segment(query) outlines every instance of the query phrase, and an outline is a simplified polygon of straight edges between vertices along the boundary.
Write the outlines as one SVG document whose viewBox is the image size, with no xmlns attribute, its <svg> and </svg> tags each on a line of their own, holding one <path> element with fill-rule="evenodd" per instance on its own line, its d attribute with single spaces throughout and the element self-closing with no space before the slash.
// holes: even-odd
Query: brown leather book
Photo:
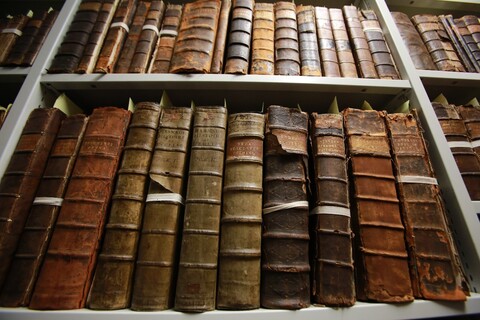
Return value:
<svg viewBox="0 0 480 320">
<path fill-rule="evenodd" d="M 9 55 L 15 44 L 17 40 L 22 36 L 24 27 L 26 26 L 30 18 L 28 16 L 20 14 L 12 17 L 8 21 L 5 27 L 0 34 L 0 43 L 2 44 L 0 47 L 0 65 L 4 65 L 7 60 Z"/>
<path fill-rule="evenodd" d="M 106 216 L 106 211 L 111 195 L 112 188 L 131 113 L 124 109 L 112 107 L 95 108 L 89 118 L 83 139 L 49 245 L 35 287 L 29 306 L 32 309 L 72 309 L 83 308 L 89 291 Z"/>
<path fill-rule="evenodd" d="M 273 3 L 255 3 L 254 9 L 252 37 L 250 74 L 274 75 L 274 70 L 275 59 L 274 54 L 274 37 L 275 27 Z"/>
<path fill-rule="evenodd" d="M 34 38 L 32 43 L 29 45 L 27 50 L 20 65 L 23 66 L 32 66 L 44 42 L 57 18 L 59 11 L 55 10 L 50 10 L 47 15 L 43 21 L 38 32 Z"/>
<path fill-rule="evenodd" d="M 228 126 L 221 224 L 218 270 L 217 309 L 245 310 L 259 308 L 260 302 L 261 246 L 262 218 L 263 144 L 265 121 L 263 114 L 245 113 L 237 113 L 229 116 Z"/>
<path fill-rule="evenodd" d="M 465 24 L 470 33 L 471 33 L 472 37 L 476 43 L 480 46 L 480 23 L 478 17 L 475 15 L 466 15 L 460 18 L 465 22 Z"/>
<path fill-rule="evenodd" d="M 81 114 L 71 116 L 63 120 L 51 151 L 40 183 L 22 233 L 0 296 L 0 305 L 6 307 L 13 307 L 28 306 L 40 268 L 61 206 L 66 189 L 84 133 L 88 118 Z"/>
<path fill-rule="evenodd" d="M 222 192 L 223 180 L 224 156 L 227 120 L 227 109 L 222 106 L 214 106 L 210 107 L 196 107 L 194 117 L 187 189 L 183 230 L 178 268 L 174 309 L 185 312 L 203 312 L 215 309 L 216 301 L 217 273 Z"/>
<path fill-rule="evenodd" d="M 159 28 L 160 28 L 165 10 L 165 3 L 161 0 L 152 0 L 148 13 L 137 43 L 134 55 L 133 55 L 128 72 L 131 73 L 146 73 L 149 64 L 159 36 Z"/>
<path fill-rule="evenodd" d="M 464 19 L 458 18 L 460 19 L 453 19 L 454 31 L 459 34 L 459 38 L 463 39 L 463 44 L 466 49 L 466 51 L 470 58 L 477 72 L 480 72 L 480 48 L 477 43 L 474 39 L 471 33 L 468 29 L 465 23 Z"/>
<path fill-rule="evenodd" d="M 230 22 L 230 27 L 226 57 L 225 70 L 225 74 L 247 74 L 249 69 L 252 33 L 252 28 L 254 4 L 254 0 L 233 0 L 232 11 L 232 18 Z"/>
<path fill-rule="evenodd" d="M 154 147 L 160 112 L 160 105 L 153 102 L 141 102 L 137 104 L 130 123 L 121 161 L 116 179 L 116 184 L 112 198 L 108 220 L 105 229 L 105 233 L 87 303 L 90 309 L 98 309 L 105 310 L 129 308 L 138 241 L 141 225 L 146 193 L 146 188 L 152 153 Z"/>
<path fill-rule="evenodd" d="M 351 196 L 352 210 L 352 228 L 355 235 L 354 253 L 356 281 L 356 292 L 358 300 L 394 303 L 409 302 L 414 300 L 409 270 L 408 257 L 405 241 L 405 229 L 402 223 L 399 202 L 396 189 L 389 144 L 385 121 L 386 111 L 364 110 L 348 108 L 343 111 L 345 132 L 347 140 L 351 184 L 353 185 Z"/>
<path fill-rule="evenodd" d="M 172 73 L 209 73 L 211 68 L 220 12 L 221 4 L 221 0 L 195 0 L 197 1 L 185 4 L 178 35 L 176 41 L 169 71 Z"/>
<path fill-rule="evenodd" d="M 307 199 L 308 156 L 307 147 L 308 125 L 308 115 L 298 109 L 275 106 L 270 106 L 267 110 L 265 136 L 264 167 L 263 225 L 262 234 L 262 257 L 261 306 L 265 308 L 286 309 L 298 309 L 308 307 L 310 303 L 309 232 L 308 227 L 309 211 Z"/>
<path fill-rule="evenodd" d="M 112 73 L 116 65 L 123 47 L 126 38 L 130 30 L 130 25 L 133 19 L 137 5 L 137 0 L 120 0 L 120 2 L 115 13 L 115 15 L 110 26 L 105 40 L 96 63 L 95 72 L 100 73 Z"/>
<path fill-rule="evenodd" d="M 0 237 L 0 278 L 0 288 L 4 282 L 22 231 L 26 221 L 46 164 L 48 156 L 52 147 L 61 122 L 65 116 L 59 109 L 49 108 L 37 108 L 31 112 L 20 137 L 10 161 L 0 182 Z"/>
<path fill-rule="evenodd" d="M 299 47 L 301 62 L 301 75 L 308 76 L 322 76 L 321 65 L 319 51 L 318 40 L 316 31 L 314 7 L 309 5 L 297 5 L 296 10 L 298 26 Z"/>
<path fill-rule="evenodd" d="M 476 154 L 480 157 L 480 108 L 469 105 L 461 105 L 457 106 L 457 110 L 464 122 L 465 126 L 467 130 L 467 134 L 472 145 L 472 147 Z"/>
<path fill-rule="evenodd" d="M 191 108 L 177 107 L 163 107 L 161 112 L 158 133 L 149 172 L 150 182 L 146 201 L 136 264 L 131 308 L 138 311 L 165 310 L 173 307 L 181 227 L 183 220 L 183 209 L 190 142 L 191 128 L 193 113 Z"/>
<path fill-rule="evenodd" d="M 437 69 L 420 35 L 413 24 L 408 15 L 402 12 L 391 12 L 392 17 L 407 48 L 410 56 L 416 69 L 425 70 L 437 70 Z"/>
<path fill-rule="evenodd" d="M 221 74 L 223 70 L 224 64 L 224 59 L 226 44 L 229 23 L 230 19 L 230 15 L 232 4 L 232 0 L 222 0 L 221 4 L 220 15 L 218 24 L 218 28 L 215 43 L 215 47 L 213 55 L 211 68 L 210 73 L 215 74 Z"/>
<path fill-rule="evenodd" d="M 296 14 L 296 6 L 294 2 L 279 1 L 274 3 L 275 33 L 275 75 L 301 75 L 301 65 L 299 49 L 298 32 L 298 28 Z"/>
<path fill-rule="evenodd" d="M 333 8 L 329 8 L 329 13 L 331 22 L 332 30 L 334 37 L 337 54 L 342 77 L 359 78 L 357 71 L 355 62 L 350 43 L 342 11 L 342 9 Z"/>
<path fill-rule="evenodd" d="M 318 42 L 319 47 L 322 66 L 323 75 L 327 77 L 341 77 L 341 73 L 338 60 L 335 44 L 334 36 L 332 30 L 330 18 L 329 9 L 325 7 L 315 6 L 315 16 L 317 32 Z"/>
<path fill-rule="evenodd" d="M 350 222 L 349 183 L 347 173 L 347 161 L 344 140 L 343 118 L 342 114 L 322 114 L 312 113 L 310 138 L 311 137 L 314 172 L 315 205 L 310 214 L 311 232 L 313 236 L 312 287 L 313 302 L 328 306 L 337 307 L 351 306 L 355 304 L 355 282 L 352 249 L 352 234 Z"/>
<path fill-rule="evenodd" d="M 413 291 L 416 298 L 442 300 L 465 301 L 466 297 L 462 289 L 462 284 L 465 280 L 460 265 L 456 259 L 452 240 L 446 219 L 446 211 L 432 167 L 426 146 L 415 118 L 412 114 L 389 114 L 386 119 L 392 151 L 397 187 L 406 233 L 406 240 L 409 253 L 410 270 Z"/>
</svg>

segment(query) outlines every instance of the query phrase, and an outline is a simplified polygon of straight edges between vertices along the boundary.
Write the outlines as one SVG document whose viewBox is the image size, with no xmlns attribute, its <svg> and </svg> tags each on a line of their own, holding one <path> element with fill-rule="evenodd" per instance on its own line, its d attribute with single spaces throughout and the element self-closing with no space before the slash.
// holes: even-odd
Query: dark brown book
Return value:
<svg viewBox="0 0 480 320">
<path fill-rule="evenodd" d="M 13 307 L 28 306 L 41 265 L 62 204 L 66 189 L 84 133 L 88 118 L 83 115 L 74 115 L 63 120 L 51 151 L 40 183 L 22 233 L 0 296 L 0 305 L 6 307 Z"/>
<path fill-rule="evenodd" d="M 294 2 L 279 1 L 274 3 L 275 33 L 275 75 L 292 75 L 296 76 L 301 74 L 301 65 L 299 49 L 298 32 L 298 27 L 296 13 L 296 6 Z"/>
<path fill-rule="evenodd" d="M 265 122 L 263 114 L 245 113 L 229 115 L 227 138 L 221 224 L 218 270 L 217 309 L 229 309 L 234 310 L 255 309 L 260 307 L 261 244 L 262 222 L 263 143 Z"/>
<path fill-rule="evenodd" d="M 48 157 L 61 123 L 65 116 L 59 109 L 51 108 L 37 108 L 32 111 L 29 116 L 0 184 L 0 239 L 0 280 L 0 288 L 4 282 L 22 231 L 24 227 L 31 206 L 42 177 Z"/>
<path fill-rule="evenodd" d="M 254 10 L 252 34 L 251 57 L 250 74 L 274 75 L 274 70 L 275 57 L 274 54 L 274 37 L 275 27 L 273 3 L 255 3 Z"/>
<path fill-rule="evenodd" d="M 24 56 L 21 65 L 24 66 L 32 66 L 44 42 L 57 18 L 59 11 L 55 10 L 50 10 L 46 17 L 43 21 L 41 26 L 38 32 L 34 38 L 32 43 L 28 47 L 27 51 Z"/>
<path fill-rule="evenodd" d="M 474 39 L 471 33 L 468 29 L 465 23 L 464 19 L 460 18 L 458 19 L 453 19 L 454 31 L 460 35 L 461 39 L 463 39 L 463 45 L 465 46 L 467 54 L 468 54 L 474 66 L 479 73 L 480 71 L 480 47 Z"/>
<path fill-rule="evenodd" d="M 342 9 L 333 8 L 329 8 L 329 12 L 331 25 L 335 43 L 335 48 L 336 50 L 342 77 L 358 78 L 358 74 L 347 31 L 342 11 Z"/>
<path fill-rule="evenodd" d="M 336 50 L 334 37 L 330 20 L 329 8 L 316 6 L 315 9 L 315 16 L 317 32 L 318 42 L 319 47 L 322 66 L 323 75 L 327 77 L 341 77 L 341 73 L 340 69 Z"/>
<path fill-rule="evenodd" d="M 309 232 L 308 227 L 309 211 L 307 195 L 308 161 L 307 143 L 308 129 L 308 115 L 298 109 L 275 106 L 270 106 L 267 110 L 265 135 L 264 166 L 263 228 L 262 233 L 262 261 L 261 306 L 265 308 L 294 309 L 304 308 L 310 306 L 310 295 Z"/>
<path fill-rule="evenodd" d="M 128 308 L 130 303 L 137 248 L 145 201 L 148 172 L 154 147 L 160 112 L 160 105 L 153 102 L 141 102 L 137 104 L 130 123 L 121 161 L 116 179 L 116 183 L 110 206 L 110 210 L 105 229 L 105 233 L 87 303 L 90 309 L 110 310 Z"/>
<path fill-rule="evenodd" d="M 352 212 L 352 228 L 355 235 L 354 252 L 357 300 L 396 303 L 414 301 L 413 292 L 409 271 L 408 256 L 405 241 L 405 229 L 402 223 L 400 207 L 396 189 L 389 143 L 385 122 L 386 112 L 382 111 L 353 109 L 349 108 L 343 111 L 345 131 L 347 142 L 349 162 L 349 170 L 352 188 L 351 194 Z"/>
<path fill-rule="evenodd" d="M 131 309 L 148 311 L 155 310 L 165 310 L 173 307 L 181 227 L 183 220 L 183 209 L 190 142 L 191 128 L 193 113 L 191 108 L 179 107 L 163 107 L 161 112 L 156 142 L 149 172 L 150 181 L 146 201 L 136 264 Z"/>
<path fill-rule="evenodd" d="M 4 65 L 8 58 L 8 57 L 16 42 L 23 34 L 23 30 L 30 18 L 28 16 L 20 14 L 9 18 L 5 28 L 1 30 L 0 37 L 0 43 L 2 44 L 0 48 L 0 65 Z"/>
<path fill-rule="evenodd" d="M 315 12 L 313 6 L 305 5 L 297 5 L 296 10 L 298 26 L 299 46 L 301 62 L 301 75 L 308 76 L 322 76 L 322 75 L 317 33 L 315 22 Z"/>
<path fill-rule="evenodd" d="M 82 142 L 65 195 L 63 202 L 33 293 L 29 307 L 33 309 L 76 309 L 84 307 L 91 282 L 106 216 L 106 211 L 111 195 L 112 188 L 131 113 L 124 109 L 112 107 L 104 107 L 94 109 L 89 119 Z"/>
<path fill-rule="evenodd" d="M 223 72 L 225 51 L 229 24 L 230 19 L 230 15 L 232 4 L 232 0 L 222 0 L 221 4 L 220 15 L 218 24 L 218 28 L 215 43 L 215 47 L 213 55 L 211 68 L 210 73 L 215 74 L 220 74 Z"/>
<path fill-rule="evenodd" d="M 312 116 L 310 137 L 311 137 L 314 172 L 315 207 L 311 211 L 310 221 L 313 238 L 312 285 L 313 302 L 328 306 L 339 307 L 352 306 L 355 302 L 355 282 L 352 249 L 352 233 L 350 225 L 349 183 L 347 173 L 347 160 L 344 139 L 343 118 L 342 114 L 321 114 L 313 113 Z"/>
<path fill-rule="evenodd" d="M 478 17 L 474 15 L 466 15 L 460 18 L 464 21 L 466 27 L 470 33 L 471 33 L 472 37 L 479 47 L 480 45 L 480 22 Z"/>
<path fill-rule="evenodd" d="M 457 106 L 457 110 L 464 122 L 465 126 L 467 130 L 467 134 L 472 145 L 472 147 L 476 154 L 480 157 L 480 108 L 469 105 L 461 105 Z"/>
<path fill-rule="evenodd" d="M 227 119 L 227 109 L 222 106 L 213 106 L 211 107 L 196 107 L 194 117 L 187 189 L 186 193 L 185 210 L 177 279 L 174 309 L 185 312 L 201 312 L 214 310 L 216 303 L 217 273 L 222 195 L 224 159 Z"/>
</svg>

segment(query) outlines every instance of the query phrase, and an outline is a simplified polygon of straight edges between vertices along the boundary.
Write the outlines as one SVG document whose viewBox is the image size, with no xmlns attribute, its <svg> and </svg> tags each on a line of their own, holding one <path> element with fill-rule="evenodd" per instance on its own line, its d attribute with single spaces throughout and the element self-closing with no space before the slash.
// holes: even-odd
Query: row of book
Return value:
<svg viewBox="0 0 480 320">
<path fill-rule="evenodd" d="M 165 3 L 161 0 L 83 0 L 48 71 L 53 73 L 211 73 L 281 75 L 297 75 L 362 78 L 400 79 L 399 74 L 375 12 L 371 10 L 359 10 L 353 5 L 345 6 L 341 9 L 307 5 L 297 5 L 293 2 L 257 3 L 253 0 L 198 0 L 181 5 Z"/>
<path fill-rule="evenodd" d="M 135 112 L 113 107 L 95 108 L 90 116 L 80 115 L 66 116 L 57 108 L 35 109 L 31 114 L 0 184 L 0 287 L 0 306 L 28 306 L 33 309 L 105 309 L 162 310 L 170 308 L 184 312 L 201 312 L 216 309 L 238 310 L 260 308 L 300 309 L 313 303 L 335 307 L 353 306 L 356 300 L 394 303 L 425 299 L 464 301 L 469 291 L 449 226 L 444 205 L 418 121 L 413 114 L 347 108 L 340 113 L 308 114 L 297 109 L 271 105 L 265 113 L 240 113 L 228 115 L 225 106 L 214 106 L 190 108 L 161 106 L 154 102 L 137 103 Z"/>
</svg>

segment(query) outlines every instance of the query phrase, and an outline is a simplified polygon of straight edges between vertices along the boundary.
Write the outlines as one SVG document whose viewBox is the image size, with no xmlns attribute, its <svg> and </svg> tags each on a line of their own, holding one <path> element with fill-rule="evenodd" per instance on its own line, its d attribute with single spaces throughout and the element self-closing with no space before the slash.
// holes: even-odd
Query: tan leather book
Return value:
<svg viewBox="0 0 480 320">
<path fill-rule="evenodd" d="M 214 106 L 210 107 L 196 107 L 194 115 L 190 161 L 183 228 L 177 278 L 174 310 L 186 312 L 203 312 L 215 309 L 216 301 L 217 274 L 221 209 L 227 117 L 227 109 L 222 106 Z"/>
<path fill-rule="evenodd" d="M 37 191 L 16 250 L 0 296 L 0 305 L 6 307 L 13 307 L 28 306 L 42 262 L 58 216 L 69 180 L 83 137 L 88 118 L 83 114 L 70 116 L 63 120 L 50 153 L 42 178 Z"/>
<path fill-rule="evenodd" d="M 470 33 L 471 33 L 472 37 L 477 44 L 478 45 L 480 45 L 480 23 L 479 18 L 475 15 L 466 15 L 460 18 L 464 21 L 465 25 Z"/>
<path fill-rule="evenodd" d="M 315 12 L 313 6 L 305 5 L 297 5 L 296 10 L 298 26 L 299 46 L 301 62 L 301 75 L 308 76 L 322 76 L 320 57 L 315 21 Z"/>
<path fill-rule="evenodd" d="M 16 42 L 18 38 L 22 35 L 22 31 L 27 24 L 30 19 L 28 16 L 20 14 L 12 17 L 8 21 L 5 27 L 0 34 L 0 43 L 2 44 L 0 47 L 0 65 L 4 65 L 8 58 L 8 57 Z"/>
<path fill-rule="evenodd" d="M 359 78 L 357 71 L 356 66 L 349 39 L 345 23 L 343 16 L 342 9 L 333 8 L 329 8 L 330 21 L 332 28 L 332 32 L 334 36 L 335 46 L 336 50 L 342 77 Z"/>
<path fill-rule="evenodd" d="M 260 307 L 261 242 L 262 220 L 263 144 L 265 121 L 263 114 L 245 113 L 229 115 L 228 125 L 222 210 L 218 270 L 217 309 L 227 309 L 236 310 L 255 309 Z"/>
<path fill-rule="evenodd" d="M 323 75 L 327 77 L 341 77 L 341 73 L 340 69 L 336 50 L 334 37 L 331 25 L 330 19 L 329 8 L 316 6 L 315 9 L 315 16 L 319 49 Z"/>
<path fill-rule="evenodd" d="M 477 72 L 480 72 L 480 48 L 477 43 L 474 39 L 471 32 L 470 32 L 465 23 L 465 20 L 461 18 L 455 19 L 449 20 L 451 24 L 453 20 L 454 30 L 459 34 L 459 38 L 463 39 L 463 44 L 467 53 L 469 53 L 469 56 Z"/>
<path fill-rule="evenodd" d="M 42 47 L 44 42 L 57 18 L 59 13 L 60 12 L 56 10 L 52 10 L 48 12 L 48 13 L 45 19 L 44 19 L 38 32 L 35 36 L 30 46 L 29 45 L 27 50 L 20 65 L 25 66 L 32 66 L 39 52 Z"/>
<path fill-rule="evenodd" d="M 353 185 L 351 196 L 352 210 L 352 228 L 355 235 L 354 255 L 355 265 L 357 300 L 396 303 L 410 302 L 414 299 L 409 269 L 408 256 L 405 241 L 405 229 L 402 223 L 400 207 L 396 188 L 389 143 L 385 122 L 386 112 L 382 111 L 353 109 L 349 108 L 343 110 L 345 132 L 347 139 L 347 143 L 351 184 Z M 389 241 L 380 241 L 387 238 Z"/>
<path fill-rule="evenodd" d="M 299 49 L 298 32 L 298 28 L 296 14 L 296 6 L 294 2 L 279 1 L 274 3 L 275 33 L 275 75 L 301 75 L 301 65 Z"/>
<path fill-rule="evenodd" d="M 84 136 L 56 224 L 35 287 L 29 306 L 32 309 L 76 309 L 84 307 L 91 282 L 106 218 L 106 210 L 110 200 L 113 183 L 130 118 L 131 113 L 124 109 L 113 107 L 103 107 L 94 109 L 89 119 Z"/>
<path fill-rule="evenodd" d="M 150 181 L 146 201 L 136 264 L 131 309 L 144 311 L 169 309 L 173 307 L 179 247 L 179 242 L 182 222 L 186 180 L 193 113 L 191 108 L 177 107 L 163 107 L 161 112 L 156 142 L 149 171 Z"/>
<path fill-rule="evenodd" d="M 457 106 L 457 110 L 464 122 L 465 126 L 467 130 L 467 134 L 472 145 L 472 147 L 476 154 L 480 157 L 480 109 L 471 105 L 461 105 Z"/>
<path fill-rule="evenodd" d="M 274 75 L 274 70 L 275 59 L 274 50 L 274 37 L 275 27 L 273 3 L 255 3 L 253 21 L 251 59 L 250 74 Z"/>
<path fill-rule="evenodd" d="M 210 73 L 217 74 L 221 74 L 223 71 L 224 63 L 224 59 L 226 44 L 228 30 L 230 18 L 230 14 L 232 5 L 232 0 L 222 0 L 221 3 L 220 15 L 218 24 L 218 28 L 215 43 L 215 47 L 213 55 L 211 68 Z"/>
</svg>

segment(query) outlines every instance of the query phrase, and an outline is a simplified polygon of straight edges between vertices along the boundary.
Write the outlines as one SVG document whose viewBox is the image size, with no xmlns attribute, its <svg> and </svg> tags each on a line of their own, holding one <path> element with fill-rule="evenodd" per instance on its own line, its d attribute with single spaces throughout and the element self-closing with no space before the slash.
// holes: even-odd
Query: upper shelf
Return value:
<svg viewBox="0 0 480 320">
<path fill-rule="evenodd" d="M 409 15 L 420 14 L 424 13 L 441 14 L 450 13 L 457 17 L 468 14 L 475 14 L 480 13 L 480 2 L 477 0 L 464 0 L 460 1 L 456 0 L 407 0 L 385 0 L 388 6 L 391 11 L 401 11 Z"/>
</svg>

